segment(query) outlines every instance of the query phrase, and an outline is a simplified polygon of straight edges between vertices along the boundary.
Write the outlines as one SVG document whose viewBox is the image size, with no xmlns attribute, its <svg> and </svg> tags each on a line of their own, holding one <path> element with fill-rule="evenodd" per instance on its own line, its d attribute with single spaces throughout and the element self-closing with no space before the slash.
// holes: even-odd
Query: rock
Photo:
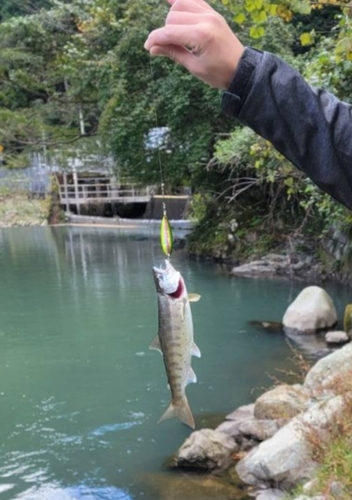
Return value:
<svg viewBox="0 0 352 500">
<path fill-rule="evenodd" d="M 340 483 L 336 481 L 332 481 L 330 484 L 330 494 L 331 494 L 333 498 L 339 499 L 343 500 L 341 499 L 345 498 L 345 493 L 346 493 L 345 489 Z"/>
<path fill-rule="evenodd" d="M 219 425 L 216 430 L 232 437 L 241 447 L 243 450 L 242 443 L 243 439 L 252 440 L 257 442 L 262 441 L 271 437 L 283 426 L 275 420 L 259 420 L 253 417 L 240 421 L 242 420 L 230 420 Z"/>
<path fill-rule="evenodd" d="M 269 438 L 277 432 L 277 430 L 287 423 L 287 421 L 259 420 L 254 417 L 255 404 L 251 404 L 240 407 L 226 417 L 228 420 L 220 424 L 216 429 L 216 430 L 232 437 L 239 446 L 241 450 L 248 450 L 256 446 L 259 442 Z"/>
<path fill-rule="evenodd" d="M 252 418 L 254 415 L 254 406 L 255 408 L 254 402 L 253 404 L 245 405 L 242 406 L 233 411 L 232 413 L 226 416 L 227 421 L 228 420 L 243 420 L 247 418 Z"/>
<path fill-rule="evenodd" d="M 260 396 L 257 400 L 255 404 L 254 414 L 256 418 L 261 420 L 270 419 L 289 419 L 304 411 L 309 400 L 308 392 L 301 385 L 297 384 L 292 386 L 288 385 L 280 385 Z"/>
<path fill-rule="evenodd" d="M 351 340 L 350 339 L 349 335 L 344 331 L 330 331 L 326 333 L 325 338 L 327 344 L 332 345 L 342 345 L 347 343 Z"/>
<path fill-rule="evenodd" d="M 234 267 L 231 271 L 232 276 L 242 277 L 274 277 L 276 273 L 276 266 L 270 262 L 263 260 L 259 260 L 257 261 L 253 261 L 249 263 L 241 265 L 242 266 Z"/>
<path fill-rule="evenodd" d="M 316 469 L 316 464 L 313 460 L 311 442 L 307 433 L 318 432 L 320 440 L 327 439 L 328 434 L 327 430 L 343 407 L 343 399 L 340 395 L 327 401 L 313 404 L 305 413 L 293 418 L 287 425 L 282 428 L 271 438 L 261 443 L 237 463 L 236 470 L 241 480 L 248 484 L 258 487 L 269 487 L 274 483 L 284 488 L 293 486 L 298 483 L 312 478 Z"/>
<path fill-rule="evenodd" d="M 267 489 L 256 493 L 256 495 L 255 500 L 286 500 L 287 498 L 287 493 L 277 489 Z"/>
<path fill-rule="evenodd" d="M 313 395 L 317 397 L 327 394 L 340 394 L 346 390 L 346 383 L 347 385 L 347 391 L 352 386 L 348 387 L 349 380 L 351 380 L 352 366 L 352 344 L 350 343 L 345 346 L 320 360 L 310 369 L 306 376 L 303 386 Z"/>
<path fill-rule="evenodd" d="M 319 483 L 317 478 L 313 478 L 313 479 L 309 481 L 302 486 L 302 489 L 303 493 L 307 494 L 311 494 L 312 492 L 316 491 Z"/>
<path fill-rule="evenodd" d="M 289 330 L 298 331 L 302 333 L 314 333 L 319 330 L 329 328 L 335 325 L 337 321 L 337 315 L 335 307 L 332 300 L 325 290 L 316 286 L 305 287 L 297 297 L 287 310 L 283 318 L 284 328 Z"/>
<path fill-rule="evenodd" d="M 176 462 L 179 467 L 186 468 L 192 468 L 209 470 L 225 468 L 231 463 L 231 455 L 238 450 L 238 446 L 230 436 L 218 431 L 210 429 L 202 429 L 191 434 L 178 451 L 176 457 Z"/>
<path fill-rule="evenodd" d="M 324 333 L 317 333 L 313 335 L 305 335 L 285 329 L 285 333 L 290 343 L 294 349 L 298 349 L 304 356 L 306 362 L 312 365 L 319 359 L 333 352 L 331 347 L 328 346 L 325 339 Z"/>
<path fill-rule="evenodd" d="M 324 500 L 327 498 L 324 496 L 316 496 L 312 497 L 304 495 L 300 495 L 300 496 L 295 498 L 294 500 Z"/>
</svg>

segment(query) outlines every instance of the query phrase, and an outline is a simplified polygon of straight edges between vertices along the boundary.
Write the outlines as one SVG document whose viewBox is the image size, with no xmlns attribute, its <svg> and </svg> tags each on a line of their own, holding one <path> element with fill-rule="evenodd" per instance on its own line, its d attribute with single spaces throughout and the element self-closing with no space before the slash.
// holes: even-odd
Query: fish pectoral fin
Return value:
<svg viewBox="0 0 352 500">
<path fill-rule="evenodd" d="M 191 383 L 196 383 L 197 381 L 197 377 L 192 367 L 190 367 L 188 373 L 186 382 L 186 386 Z"/>
<path fill-rule="evenodd" d="M 189 303 L 190 302 L 198 302 L 200 300 L 201 296 L 201 295 L 193 293 L 189 293 L 188 296 Z"/>
<path fill-rule="evenodd" d="M 188 401 L 186 397 L 185 397 L 175 403 L 171 402 L 169 406 L 165 412 L 161 417 L 158 422 L 158 423 L 167 419 L 174 417 L 178 418 L 184 423 L 193 429 L 195 428 L 195 424 L 194 420 Z"/>
<path fill-rule="evenodd" d="M 153 350 L 157 350 L 158 351 L 162 354 L 162 351 L 160 341 L 158 334 L 157 334 L 152 341 L 149 346 L 149 349 Z"/>
<path fill-rule="evenodd" d="M 196 342 L 193 342 L 191 348 L 191 355 L 196 357 L 201 358 L 201 353 L 198 347 L 195 343 Z"/>
</svg>

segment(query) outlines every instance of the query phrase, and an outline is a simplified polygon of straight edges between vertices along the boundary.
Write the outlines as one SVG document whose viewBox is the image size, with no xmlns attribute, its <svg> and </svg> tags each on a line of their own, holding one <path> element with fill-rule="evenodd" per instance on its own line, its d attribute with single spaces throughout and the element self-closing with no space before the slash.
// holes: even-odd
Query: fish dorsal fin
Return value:
<svg viewBox="0 0 352 500">
<path fill-rule="evenodd" d="M 201 296 L 201 295 L 193 293 L 189 293 L 191 294 L 188 294 L 188 298 L 189 302 L 198 302 L 200 300 Z"/>
<path fill-rule="evenodd" d="M 150 344 L 149 349 L 153 350 L 157 350 L 158 351 L 162 354 L 162 348 L 161 350 L 160 340 L 158 334 L 154 337 L 154 338 Z"/>
<path fill-rule="evenodd" d="M 198 347 L 195 343 L 196 342 L 193 342 L 191 348 L 191 355 L 196 357 L 201 358 L 201 353 Z"/>
<path fill-rule="evenodd" d="M 191 383 L 196 383 L 197 381 L 197 377 L 195 373 L 192 368 L 193 367 L 190 367 L 188 373 L 186 382 L 186 386 Z"/>
</svg>

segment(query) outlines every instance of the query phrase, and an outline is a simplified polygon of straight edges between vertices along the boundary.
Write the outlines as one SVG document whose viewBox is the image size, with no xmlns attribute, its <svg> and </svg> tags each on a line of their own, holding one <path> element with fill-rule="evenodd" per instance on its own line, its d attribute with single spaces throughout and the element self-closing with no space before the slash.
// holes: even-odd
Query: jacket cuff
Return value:
<svg viewBox="0 0 352 500">
<path fill-rule="evenodd" d="M 222 110 L 227 114 L 237 117 L 253 85 L 256 67 L 260 65 L 263 56 L 263 52 L 247 47 L 246 47 L 241 57 L 231 82 L 228 89 L 223 93 L 221 105 Z"/>
</svg>

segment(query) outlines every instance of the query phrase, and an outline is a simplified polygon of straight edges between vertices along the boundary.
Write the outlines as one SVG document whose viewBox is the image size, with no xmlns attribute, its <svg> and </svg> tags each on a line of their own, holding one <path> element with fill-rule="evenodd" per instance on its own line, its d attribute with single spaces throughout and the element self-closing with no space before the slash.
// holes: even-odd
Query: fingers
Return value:
<svg viewBox="0 0 352 500">
<path fill-rule="evenodd" d="M 192 26 L 182 25 L 168 25 L 164 27 L 154 30 L 148 37 L 146 41 L 144 46 L 146 50 L 150 50 L 153 46 L 169 46 L 171 45 L 181 47 L 194 47 L 194 29 Z"/>
<path fill-rule="evenodd" d="M 191 52 L 190 52 L 185 48 L 177 45 L 173 45 L 169 44 L 171 45 L 167 45 L 161 46 L 155 45 L 151 48 L 150 53 L 153 56 L 165 56 L 171 59 L 177 63 L 182 65 L 187 68 L 191 63 L 191 61 L 194 57 Z"/>
<path fill-rule="evenodd" d="M 214 10 L 203 0 L 173 0 L 171 9 L 172 11 L 189 12 L 197 13 L 208 12 Z"/>
<path fill-rule="evenodd" d="M 197 24 L 202 21 L 201 20 L 203 14 L 197 14 L 185 12 L 171 11 L 170 11 L 166 18 L 165 25 L 192 25 Z"/>
<path fill-rule="evenodd" d="M 183 47 L 176 45 L 167 45 L 165 46 L 153 46 L 149 53 L 153 56 L 165 56 L 177 63 L 183 66 L 187 69 L 192 73 L 202 79 L 202 64 L 199 63 L 199 59 L 195 54 Z"/>
</svg>

